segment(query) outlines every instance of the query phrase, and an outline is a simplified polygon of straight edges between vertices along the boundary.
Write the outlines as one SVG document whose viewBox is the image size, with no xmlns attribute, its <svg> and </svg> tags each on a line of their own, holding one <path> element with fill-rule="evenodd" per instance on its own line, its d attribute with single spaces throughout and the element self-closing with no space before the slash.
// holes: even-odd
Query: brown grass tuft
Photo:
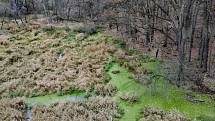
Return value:
<svg viewBox="0 0 215 121">
<path fill-rule="evenodd" d="M 167 112 L 160 109 L 150 107 L 146 107 L 143 112 L 144 113 L 144 117 L 141 119 L 139 120 L 142 121 L 191 121 L 191 120 L 184 117 L 184 115 L 177 111 L 175 111 Z"/>
<path fill-rule="evenodd" d="M 54 121 L 89 121 L 93 120 L 98 121 L 111 121 L 120 116 L 119 112 L 117 111 L 119 110 L 118 106 L 109 98 L 95 97 L 88 100 L 89 101 L 79 102 L 73 102 L 61 103 L 55 104 L 50 107 L 34 107 L 33 110 L 32 121 L 37 121 L 41 120 L 43 121 L 47 120 Z"/>
<path fill-rule="evenodd" d="M 23 99 L 19 98 L 15 98 L 17 99 L 1 99 L 0 102 L 0 120 L 3 121 L 24 121 L 24 115 L 26 107 L 26 104 Z"/>
<path fill-rule="evenodd" d="M 47 35 L 42 29 L 34 30 L 34 27 L 30 27 L 30 29 L 25 28 L 21 28 L 15 32 L 15 34 L 10 38 L 11 42 L 9 43 L 8 48 L 0 53 L 1 60 L 0 67 L 0 85 L 4 85 L 4 88 L 0 90 L 0 97 L 32 96 L 43 95 L 49 93 L 54 93 L 60 91 L 65 91 L 69 93 L 70 87 L 76 87 L 76 89 L 88 91 L 97 86 L 102 86 L 98 84 L 102 84 L 104 87 L 105 73 L 104 66 L 107 62 L 110 55 L 116 51 L 115 47 L 105 42 L 105 39 L 97 40 L 89 40 L 85 39 L 82 41 L 71 40 L 73 43 L 68 44 L 64 39 L 57 38 L 53 38 L 53 35 Z M 32 42 L 32 38 L 35 38 L 35 31 L 41 31 L 39 39 L 34 39 Z M 105 87 L 104 89 L 110 91 L 107 93 L 112 93 L 110 89 Z M 60 37 L 62 38 L 69 34 L 64 34 Z M 63 33 L 67 32 L 59 29 Z M 52 32 L 58 32 L 57 30 Z M 11 90 L 11 86 L 14 87 Z"/>
</svg>

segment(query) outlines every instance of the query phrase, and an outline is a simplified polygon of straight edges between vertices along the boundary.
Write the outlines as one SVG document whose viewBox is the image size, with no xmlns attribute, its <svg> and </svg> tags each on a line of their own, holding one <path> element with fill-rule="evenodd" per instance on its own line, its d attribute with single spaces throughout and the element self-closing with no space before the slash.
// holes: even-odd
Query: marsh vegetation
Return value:
<svg viewBox="0 0 215 121">
<path fill-rule="evenodd" d="M 82 31 L 85 25 L 81 24 L 67 28 L 64 26 L 59 27 L 35 25 L 30 23 L 28 27 L 17 28 L 15 24 L 11 24 L 7 34 L 5 38 L 1 38 L 1 49 L 0 53 L 1 59 L 1 69 L 0 73 L 1 87 L 0 95 L 1 99 L 1 111 L 5 112 L 1 114 L 1 120 L 29 120 L 36 121 L 51 120 L 55 121 L 66 120 L 95 120 L 102 121 L 119 120 L 126 121 L 145 120 L 149 121 L 154 120 L 169 120 L 188 121 L 194 119 L 214 118 L 214 100 L 208 95 L 195 93 L 175 87 L 166 80 L 162 67 L 163 62 L 140 52 L 140 51 L 127 48 L 124 42 L 117 38 L 107 35 L 101 31 L 90 33 Z M 195 102 L 187 99 L 189 95 Z"/>
<path fill-rule="evenodd" d="M 213 1 L 209 0 L 139 0 L 135 1 L 131 0 L 95 0 L 5 0 L 0 1 L 0 53 L 0 121 L 215 121 L 215 92 L 214 69 L 215 59 L 213 27 L 214 25 Z"/>
</svg>

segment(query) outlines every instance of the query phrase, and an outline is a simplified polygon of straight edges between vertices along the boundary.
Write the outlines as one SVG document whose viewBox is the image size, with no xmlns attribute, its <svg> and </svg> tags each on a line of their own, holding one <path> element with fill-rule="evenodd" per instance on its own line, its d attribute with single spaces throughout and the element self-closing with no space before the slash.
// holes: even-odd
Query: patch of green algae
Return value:
<svg viewBox="0 0 215 121">
<path fill-rule="evenodd" d="M 181 90 L 171 85 L 168 85 L 167 90 L 163 88 L 159 87 L 158 88 L 155 95 L 151 95 L 150 91 L 151 89 L 150 88 L 138 83 L 138 82 L 133 79 L 129 78 L 133 75 L 124 68 L 115 63 L 112 63 L 112 68 L 111 66 L 108 72 L 108 73 L 111 77 L 111 83 L 117 87 L 118 89 L 118 93 L 113 97 L 115 101 L 119 102 L 120 106 L 124 111 L 124 114 L 120 121 L 135 121 L 141 116 L 141 112 L 144 107 L 147 106 L 151 106 L 161 108 L 165 110 L 172 110 L 174 109 L 179 111 L 183 113 L 188 117 L 192 118 L 193 119 L 201 119 L 201 121 L 207 121 L 203 118 L 212 119 L 210 120 L 215 119 L 215 109 L 214 105 L 215 105 L 207 96 L 201 95 L 199 96 L 206 102 L 202 103 L 192 103 L 186 100 L 185 98 L 185 94 L 184 90 Z M 128 92 L 135 92 L 138 96 L 139 94 L 140 98 L 139 102 L 132 104 L 121 100 L 120 98 L 120 94 L 122 93 L 126 93 Z M 158 64 L 159 63 L 155 62 L 153 63 L 144 63 L 145 67 L 149 69 L 154 70 Z M 112 71 L 115 71 L 118 70 L 121 72 L 118 74 L 113 74 Z M 166 96 L 163 93 L 164 91 L 168 91 Z M 157 81 L 163 81 L 165 80 L 161 79 Z"/>
<path fill-rule="evenodd" d="M 67 101 L 83 99 L 85 97 L 85 93 L 83 92 L 73 92 L 75 93 L 65 95 L 61 95 L 55 94 L 47 95 L 35 97 L 27 98 L 27 102 L 29 106 L 38 105 L 49 105 L 54 103 L 63 102 L 67 102 Z"/>
</svg>

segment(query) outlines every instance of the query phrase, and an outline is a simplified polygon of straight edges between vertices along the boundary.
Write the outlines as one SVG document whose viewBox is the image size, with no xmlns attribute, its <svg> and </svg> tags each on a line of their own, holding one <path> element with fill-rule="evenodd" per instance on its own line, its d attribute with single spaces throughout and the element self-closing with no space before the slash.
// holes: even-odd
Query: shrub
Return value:
<svg viewBox="0 0 215 121">
<path fill-rule="evenodd" d="M 84 26 L 80 26 L 74 29 L 73 31 L 76 32 L 80 33 L 84 33 L 88 35 L 92 35 L 98 33 L 98 30 L 96 26 L 94 25 L 86 25 Z"/>
<path fill-rule="evenodd" d="M 119 74 L 121 72 L 119 70 L 115 70 L 111 72 L 114 74 Z"/>
<path fill-rule="evenodd" d="M 56 32 L 56 28 L 52 26 L 50 27 L 45 27 L 41 30 L 43 30 L 44 33 L 45 31 L 48 35 L 52 35 Z"/>
<path fill-rule="evenodd" d="M 106 83 L 110 82 L 111 78 L 111 76 L 109 74 L 105 73 L 104 76 L 104 83 Z"/>
<path fill-rule="evenodd" d="M 77 40 L 83 40 L 88 36 L 84 33 L 80 33 L 76 35 L 75 38 Z"/>
<path fill-rule="evenodd" d="M 117 92 L 117 88 L 110 83 L 109 83 L 105 85 L 101 84 L 96 85 L 95 88 L 97 94 L 103 96 L 112 96 Z"/>
<path fill-rule="evenodd" d="M 127 92 L 129 93 L 125 93 L 120 96 L 121 99 L 130 103 L 133 103 L 138 102 L 140 97 L 135 93 L 133 92 Z"/>
<path fill-rule="evenodd" d="M 163 110 L 156 108 L 150 107 L 146 107 L 143 111 L 143 118 L 140 119 L 140 121 L 192 121 L 189 119 L 184 117 L 184 115 L 179 112 L 174 110 L 172 111 L 167 112 Z"/>
<path fill-rule="evenodd" d="M 148 56 L 149 55 L 139 55 L 138 60 L 144 63 L 151 62 L 156 62 L 156 59 Z"/>
<path fill-rule="evenodd" d="M 117 46 L 115 47 L 122 49 L 126 49 L 126 42 L 118 38 L 111 37 L 107 37 L 106 41 L 108 41 L 108 42 L 113 44 Z"/>
<path fill-rule="evenodd" d="M 64 30 L 67 32 L 71 32 L 71 27 L 70 29 L 67 25 L 65 28 L 64 26 Z"/>
<path fill-rule="evenodd" d="M 73 41 L 73 39 L 74 41 L 76 37 L 76 33 L 72 32 L 69 32 L 68 35 L 63 38 L 65 42 L 69 42 L 69 43 Z"/>
</svg>

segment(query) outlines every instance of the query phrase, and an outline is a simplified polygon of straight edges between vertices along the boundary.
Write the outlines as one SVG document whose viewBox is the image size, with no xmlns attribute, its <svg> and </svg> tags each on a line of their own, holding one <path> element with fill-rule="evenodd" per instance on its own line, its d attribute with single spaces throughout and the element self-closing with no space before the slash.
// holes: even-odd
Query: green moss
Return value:
<svg viewBox="0 0 215 121">
<path fill-rule="evenodd" d="M 150 105 L 151 106 L 162 108 L 166 110 L 170 110 L 174 109 L 178 110 L 183 113 L 187 116 L 193 119 L 202 115 L 204 115 L 211 118 L 215 118 L 215 112 L 214 103 L 210 103 L 210 99 L 206 96 L 203 96 L 205 101 L 207 102 L 201 103 L 197 103 L 195 104 L 190 102 L 185 99 L 185 90 L 181 90 L 169 84 L 166 87 L 160 83 L 156 86 L 156 91 L 155 95 L 151 95 L 151 91 L 152 89 L 150 87 L 144 86 L 138 83 L 134 80 L 130 78 L 128 78 L 132 75 L 125 69 L 121 67 L 117 64 L 116 63 L 112 63 L 112 67 L 109 69 L 108 73 L 111 77 L 111 83 L 117 87 L 118 91 L 118 92 L 114 98 L 114 100 L 118 101 L 120 105 L 120 107 L 124 109 L 124 113 L 125 113 L 121 119 L 119 120 L 126 121 L 135 121 L 141 115 L 140 112 L 141 112 L 143 107 Z M 124 101 L 120 100 L 120 95 L 121 93 L 125 93 L 128 92 L 136 92 L 136 94 L 141 95 L 140 100 L 139 102 L 134 104 L 130 104 Z M 146 63 L 144 64 L 145 68 L 150 69 L 156 71 L 157 66 L 160 63 L 156 62 L 149 62 L 151 63 Z M 119 74 L 114 74 L 110 72 L 117 70 L 121 71 L 120 72 Z M 164 81 L 161 77 L 158 81 L 159 82 L 164 82 Z"/>
</svg>

